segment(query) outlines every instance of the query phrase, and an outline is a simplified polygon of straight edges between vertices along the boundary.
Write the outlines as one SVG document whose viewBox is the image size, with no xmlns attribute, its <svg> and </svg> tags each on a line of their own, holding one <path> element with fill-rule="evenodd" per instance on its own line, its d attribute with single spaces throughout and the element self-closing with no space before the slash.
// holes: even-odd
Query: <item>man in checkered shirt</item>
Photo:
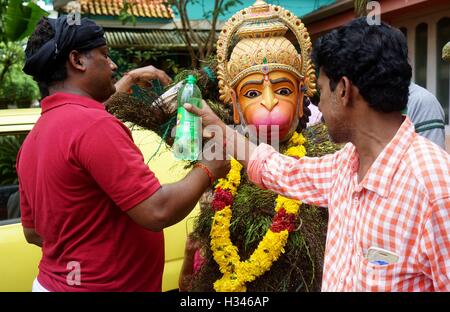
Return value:
<svg viewBox="0 0 450 312">
<path fill-rule="evenodd" d="M 319 158 L 293 158 L 282 155 L 266 144 L 255 145 L 235 131 L 230 131 L 205 104 L 204 109 L 187 108 L 202 117 L 204 126 L 212 125 L 219 126 L 224 130 L 227 148 L 241 145 L 247 148 L 234 149 L 233 156 L 246 165 L 249 178 L 262 188 L 311 204 L 328 207 L 329 217 L 322 286 L 322 291 L 450 291 L 450 157 L 445 151 L 427 139 L 415 133 L 414 124 L 400 112 L 407 106 L 411 69 L 407 59 L 405 38 L 399 31 L 383 23 L 379 25 L 368 25 L 365 18 L 360 18 L 323 36 L 313 48 L 313 58 L 320 72 L 318 82 L 320 93 L 319 106 L 332 138 L 336 143 L 347 143 L 339 152 Z"/>
</svg>

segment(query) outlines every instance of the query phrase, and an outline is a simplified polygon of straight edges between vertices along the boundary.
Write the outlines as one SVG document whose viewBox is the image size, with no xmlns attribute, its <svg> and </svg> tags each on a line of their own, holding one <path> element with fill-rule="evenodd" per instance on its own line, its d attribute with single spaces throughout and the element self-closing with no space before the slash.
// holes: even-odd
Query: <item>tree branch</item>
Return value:
<svg viewBox="0 0 450 312">
<path fill-rule="evenodd" d="M 186 41 L 189 54 L 191 58 L 191 66 L 195 68 L 197 65 L 197 57 L 193 48 L 191 39 L 188 33 L 188 30 L 187 23 L 186 19 L 188 19 L 185 12 L 187 12 L 182 8 L 186 5 L 184 0 L 180 0 L 178 1 L 174 1 L 174 3 L 178 10 L 180 14 L 180 18 L 182 26 L 182 30 L 181 30 Z"/>
<path fill-rule="evenodd" d="M 211 28 L 206 41 L 207 48 L 206 57 L 209 57 L 211 54 L 214 46 L 216 31 L 217 22 L 221 7 L 222 7 L 223 3 L 224 0 L 215 0 L 213 15 L 212 23 L 211 24 Z"/>
<path fill-rule="evenodd" d="M 186 8 L 188 0 L 184 3 L 183 10 L 185 17 L 186 24 L 190 35 L 193 40 L 197 43 L 198 49 L 199 58 L 202 59 L 206 58 L 205 57 L 205 53 L 204 51 L 205 49 L 203 43 L 198 35 L 193 31 L 192 26 L 190 22 L 189 18 L 187 14 Z"/>
</svg>

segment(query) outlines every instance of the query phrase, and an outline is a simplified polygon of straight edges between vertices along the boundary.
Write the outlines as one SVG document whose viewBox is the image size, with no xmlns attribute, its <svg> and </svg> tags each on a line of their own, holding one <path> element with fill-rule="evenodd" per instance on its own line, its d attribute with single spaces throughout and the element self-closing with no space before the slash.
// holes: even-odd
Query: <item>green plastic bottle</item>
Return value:
<svg viewBox="0 0 450 312">
<path fill-rule="evenodd" d="M 197 160 L 199 156 L 202 144 L 202 137 L 201 118 L 187 111 L 183 106 L 185 103 L 189 103 L 197 107 L 201 108 L 202 98 L 201 92 L 196 83 L 197 81 L 195 76 L 189 75 L 186 79 L 185 85 L 178 91 L 178 102 L 177 119 L 175 139 L 173 150 L 175 158 L 183 160 Z"/>
</svg>

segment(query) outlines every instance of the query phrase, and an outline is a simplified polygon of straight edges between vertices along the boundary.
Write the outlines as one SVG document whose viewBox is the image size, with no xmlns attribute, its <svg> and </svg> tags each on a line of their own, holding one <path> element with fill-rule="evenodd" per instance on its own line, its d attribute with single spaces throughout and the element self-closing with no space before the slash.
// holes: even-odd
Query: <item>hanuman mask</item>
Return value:
<svg viewBox="0 0 450 312">
<path fill-rule="evenodd" d="M 298 125 L 299 119 L 303 114 L 303 96 L 313 96 L 316 91 L 316 78 L 314 68 L 310 59 L 311 43 L 309 35 L 301 20 L 290 12 L 278 6 L 268 5 L 263 1 L 257 0 L 254 5 L 238 12 L 224 25 L 217 44 L 218 75 L 220 99 L 227 104 L 233 104 L 233 118 L 235 124 L 245 126 L 254 125 L 258 132 L 263 125 L 270 133 L 271 129 L 278 129 L 279 140 L 283 141 L 289 138 Z"/>
</svg>

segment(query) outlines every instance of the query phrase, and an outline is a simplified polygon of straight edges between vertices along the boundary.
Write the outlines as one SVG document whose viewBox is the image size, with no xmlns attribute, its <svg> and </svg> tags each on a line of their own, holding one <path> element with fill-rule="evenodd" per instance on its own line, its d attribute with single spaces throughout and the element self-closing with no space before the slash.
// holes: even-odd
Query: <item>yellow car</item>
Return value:
<svg viewBox="0 0 450 312">
<path fill-rule="evenodd" d="M 5 205 L 0 198 L 0 291 L 31 291 L 32 283 L 38 272 L 38 266 L 41 256 L 41 249 L 34 245 L 28 244 L 25 240 L 19 218 L 11 219 L 6 219 L 6 209 Z M 145 160 L 162 184 L 175 182 L 182 178 L 187 172 L 183 169 L 183 163 L 177 162 L 173 157 L 171 151 L 165 148 L 158 136 L 149 131 L 131 127 L 134 140 L 143 153 Z M 192 229 L 194 217 L 199 210 L 198 206 L 181 222 L 164 230 L 165 236 L 165 264 L 162 287 L 164 291 L 176 290 L 178 286 L 178 279 L 184 257 L 184 246 L 187 235 Z M 32 108 L 28 109 L 10 109 L 0 110 L 0 136 L 20 134 L 27 134 L 40 116 L 41 108 Z M 2 189 L 7 191 L 16 190 L 18 186 L 0 186 L 0 196 Z M 149 160 L 156 152 L 156 156 Z"/>
</svg>

